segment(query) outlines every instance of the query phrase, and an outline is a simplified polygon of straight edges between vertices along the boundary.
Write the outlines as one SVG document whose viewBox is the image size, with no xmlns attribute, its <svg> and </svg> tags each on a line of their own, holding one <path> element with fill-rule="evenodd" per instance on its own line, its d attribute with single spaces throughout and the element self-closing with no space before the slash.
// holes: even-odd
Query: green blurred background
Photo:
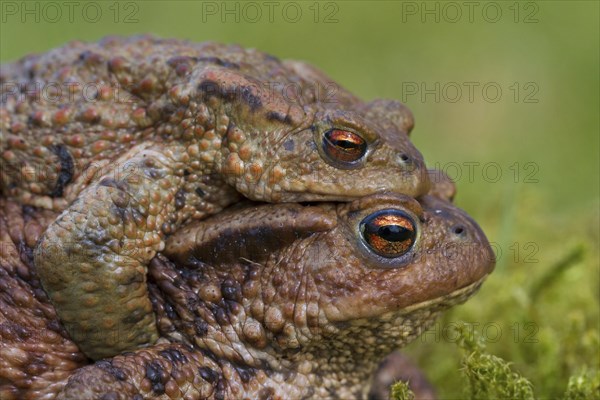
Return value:
<svg viewBox="0 0 600 400">
<path fill-rule="evenodd" d="M 415 113 L 416 127 L 411 136 L 430 166 L 443 168 L 458 182 L 457 204 L 468 211 L 481 225 L 499 254 L 497 268 L 476 298 L 448 314 L 433 333 L 411 345 L 408 350 L 435 383 L 442 398 L 461 398 L 460 354 L 443 334 L 444 325 L 458 320 L 479 323 L 480 332 L 488 337 L 488 350 L 512 362 L 514 368 L 532 381 L 537 398 L 560 398 L 571 375 L 598 369 L 599 279 L 599 58 L 599 1 L 496 2 L 328 1 L 265 2 L 203 1 L 74 2 L 1 2 L 0 59 L 4 63 L 29 53 L 44 51 L 70 40 L 96 40 L 106 35 L 150 32 L 160 36 L 235 43 L 263 50 L 279 57 L 307 60 L 328 73 L 335 81 L 367 100 L 379 97 L 400 99 Z M 491 324 L 500 330 L 500 337 L 485 327 Z"/>
</svg>

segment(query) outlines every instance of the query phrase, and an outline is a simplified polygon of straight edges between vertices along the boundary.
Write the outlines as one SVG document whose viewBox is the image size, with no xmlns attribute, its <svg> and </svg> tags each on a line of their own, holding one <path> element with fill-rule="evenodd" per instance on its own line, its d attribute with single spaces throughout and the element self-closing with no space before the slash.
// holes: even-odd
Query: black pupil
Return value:
<svg viewBox="0 0 600 400">
<path fill-rule="evenodd" d="M 334 140 L 334 145 L 346 149 L 355 149 L 359 147 L 357 144 L 351 141 L 345 140 Z"/>
<path fill-rule="evenodd" d="M 398 225 L 387 225 L 379 228 L 377 234 L 382 238 L 388 241 L 393 242 L 399 242 L 404 241 L 408 239 L 411 239 L 412 235 L 412 231 Z"/>
</svg>

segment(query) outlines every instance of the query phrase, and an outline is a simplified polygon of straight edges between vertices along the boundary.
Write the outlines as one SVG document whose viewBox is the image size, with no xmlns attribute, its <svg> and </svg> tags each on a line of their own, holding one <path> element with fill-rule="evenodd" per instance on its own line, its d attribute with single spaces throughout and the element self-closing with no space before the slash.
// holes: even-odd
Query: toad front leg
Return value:
<svg viewBox="0 0 600 400">
<path fill-rule="evenodd" d="M 185 205 L 186 177 L 189 181 L 190 172 L 183 167 L 189 164 L 188 153 L 178 145 L 160 146 L 155 144 L 134 148 L 118 160 L 110 172 L 94 180 L 94 184 L 85 189 L 78 198 L 47 230 L 39 242 L 34 255 L 38 274 L 60 317 L 72 337 L 89 357 L 97 359 L 153 343 L 158 337 L 151 305 L 147 294 L 146 277 L 147 265 L 154 255 L 164 247 L 163 237 L 190 214 L 189 207 Z M 196 204 L 195 218 L 215 211 L 237 198 L 219 194 L 221 204 Z"/>
</svg>

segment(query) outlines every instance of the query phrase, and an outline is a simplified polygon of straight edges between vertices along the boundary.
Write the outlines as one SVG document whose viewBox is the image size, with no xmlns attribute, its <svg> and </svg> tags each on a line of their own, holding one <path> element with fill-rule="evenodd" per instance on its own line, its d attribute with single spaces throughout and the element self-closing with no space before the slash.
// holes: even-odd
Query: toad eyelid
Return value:
<svg viewBox="0 0 600 400">
<path fill-rule="evenodd" d="M 369 128 L 367 124 L 358 120 L 354 120 L 355 117 L 346 117 L 338 115 L 332 115 L 334 116 L 329 116 L 325 119 L 327 127 L 323 131 L 323 133 L 332 129 L 344 130 L 355 134 L 361 137 L 367 144 L 369 146 L 374 142 L 378 141 L 379 135 L 374 131 Z"/>
</svg>

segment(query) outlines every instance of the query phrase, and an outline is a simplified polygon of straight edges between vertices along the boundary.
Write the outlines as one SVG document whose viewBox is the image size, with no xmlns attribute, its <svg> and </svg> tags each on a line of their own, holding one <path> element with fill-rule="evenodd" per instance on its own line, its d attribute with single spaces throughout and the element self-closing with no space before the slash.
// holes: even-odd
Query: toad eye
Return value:
<svg viewBox="0 0 600 400">
<path fill-rule="evenodd" d="M 366 154 L 367 148 L 367 143 L 362 137 L 352 132 L 338 129 L 332 129 L 324 133 L 323 140 L 323 149 L 325 153 L 332 161 L 349 164 L 354 163 L 362 158 Z"/>
<path fill-rule="evenodd" d="M 407 253 L 412 247 L 416 240 L 417 229 L 415 224 L 409 216 L 398 210 L 382 210 L 367 217 L 360 223 L 360 230 L 362 237 L 368 248 L 380 256 L 388 258 L 394 258 L 399 257 Z"/>
</svg>

